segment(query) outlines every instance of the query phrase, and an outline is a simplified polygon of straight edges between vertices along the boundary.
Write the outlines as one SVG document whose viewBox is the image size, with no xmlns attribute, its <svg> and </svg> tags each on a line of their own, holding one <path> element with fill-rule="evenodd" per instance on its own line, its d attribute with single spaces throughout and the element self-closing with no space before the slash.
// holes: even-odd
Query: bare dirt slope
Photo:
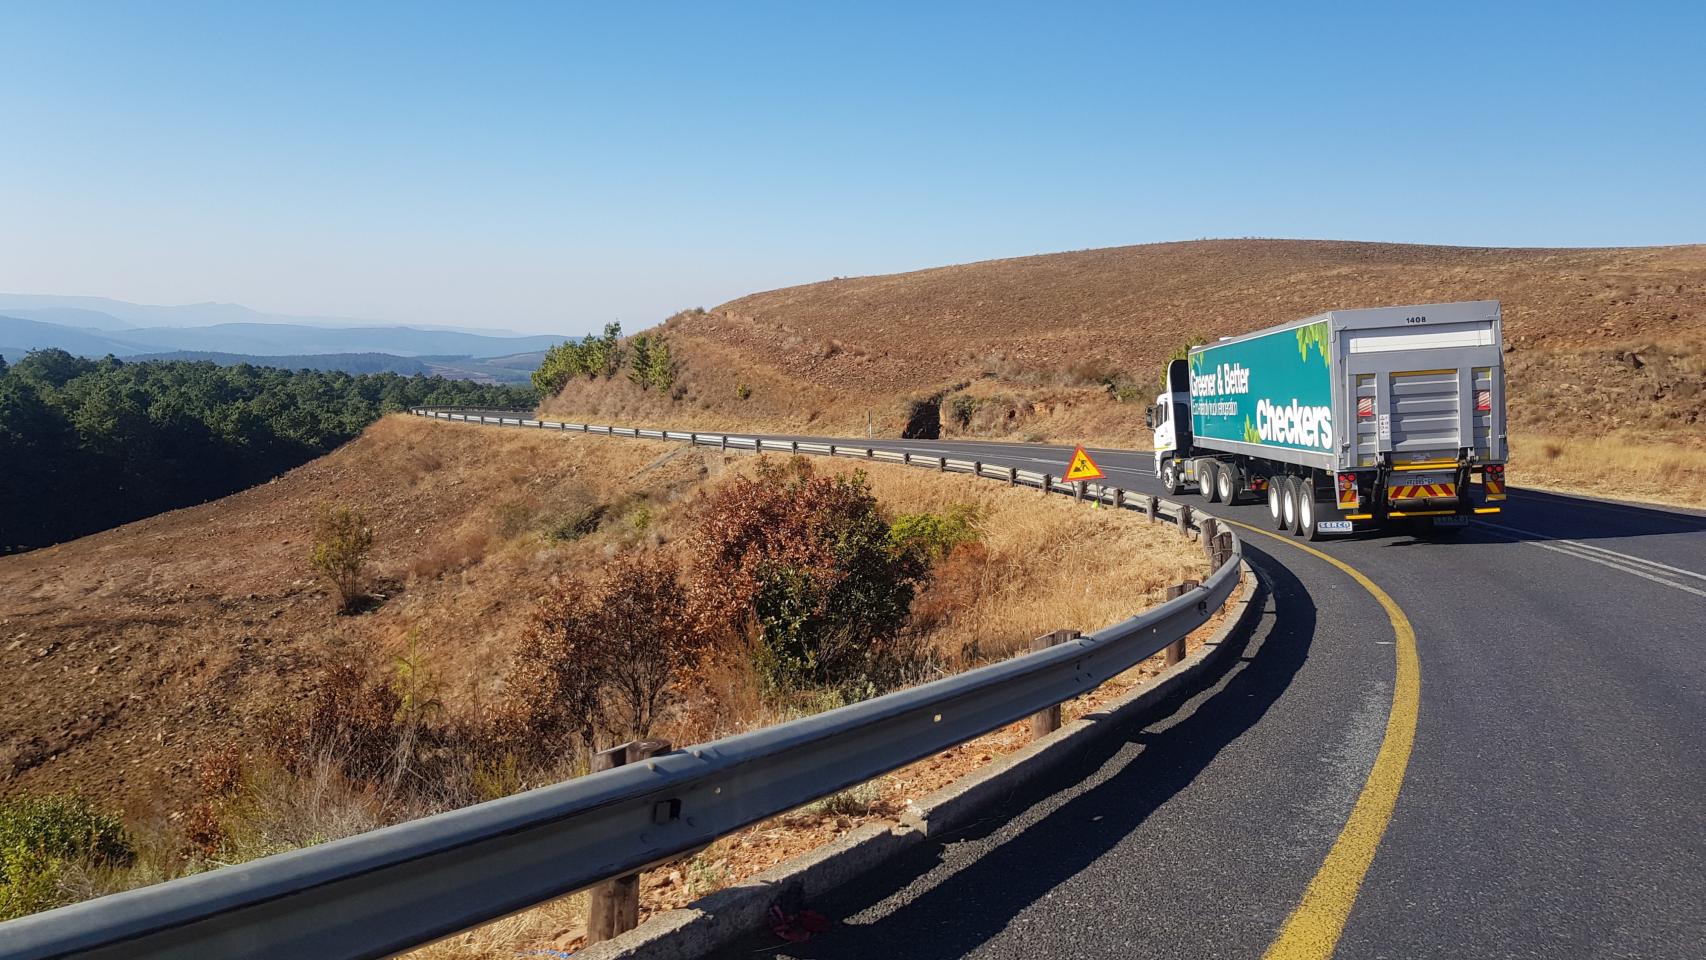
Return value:
<svg viewBox="0 0 1706 960">
<path fill-rule="evenodd" d="M 862 429 L 867 408 L 892 432 L 903 414 L 897 399 L 932 395 L 970 384 L 972 393 L 1029 405 L 1014 422 L 991 424 L 1012 433 L 1037 429 L 1110 393 L 1099 381 L 1123 373 L 1148 393 L 1164 358 L 1187 337 L 1229 335 L 1335 308 L 1478 299 L 1502 299 L 1511 354 L 1512 410 L 1520 424 L 1568 431 L 1638 424 L 1673 430 L 1698 423 L 1706 399 L 1698 388 L 1706 331 L 1706 246 L 1587 249 L 1495 249 L 1322 241 L 1232 240 L 1158 244 L 1023 257 L 884 276 L 838 279 L 742 297 L 707 312 L 682 314 L 667 324 L 686 361 L 683 402 L 691 408 Z M 1141 416 L 1130 409 L 1093 415 L 1083 426 L 1110 438 L 1138 436 L 1129 425 Z M 564 403 L 584 406 L 591 398 L 570 392 Z"/>
</svg>

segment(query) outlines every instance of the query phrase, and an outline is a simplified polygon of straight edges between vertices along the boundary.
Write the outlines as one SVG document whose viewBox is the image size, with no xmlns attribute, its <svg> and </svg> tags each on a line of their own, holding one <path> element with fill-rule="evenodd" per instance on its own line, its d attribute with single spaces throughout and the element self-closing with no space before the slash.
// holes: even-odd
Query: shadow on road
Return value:
<svg viewBox="0 0 1706 960">
<path fill-rule="evenodd" d="M 817 940 L 798 945 L 765 947 L 774 937 L 755 937 L 726 950 L 727 957 L 765 954 L 802 960 L 883 957 L 962 957 L 1005 929 L 1016 915 L 1105 854 L 1213 763 L 1221 750 L 1261 720 L 1305 662 L 1316 626 L 1317 610 L 1304 586 L 1283 566 L 1256 547 L 1247 545 L 1248 556 L 1262 570 L 1264 583 L 1256 602 L 1265 606 L 1271 596 L 1285 617 L 1264 616 L 1226 642 L 1236 645 L 1226 666 L 1104 735 L 1079 758 L 1032 786 L 1019 789 L 1007 803 L 967 830 L 927 842 L 892 865 L 854 883 L 814 907 L 834 918 L 850 918 L 922 882 L 933 883 L 876 921 L 843 923 Z M 943 862 L 947 844 L 971 841 L 993 848 L 939 881 L 929 876 Z M 1031 807 L 1052 802 L 1059 805 L 1025 822 Z M 1193 709 L 1175 720 L 1172 716 L 1200 696 Z M 1085 828 L 1092 812 L 1100 815 L 1095 829 Z M 1111 773 L 1102 769 L 1111 762 L 1124 763 Z"/>
</svg>

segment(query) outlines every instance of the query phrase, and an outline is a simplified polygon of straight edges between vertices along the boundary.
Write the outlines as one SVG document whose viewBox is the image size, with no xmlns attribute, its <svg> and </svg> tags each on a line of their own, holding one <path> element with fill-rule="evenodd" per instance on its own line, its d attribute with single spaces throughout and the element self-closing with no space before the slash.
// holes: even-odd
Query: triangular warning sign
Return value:
<svg viewBox="0 0 1706 960">
<path fill-rule="evenodd" d="M 1076 447 L 1073 455 L 1063 479 L 1067 481 L 1075 481 L 1099 479 L 1103 479 L 1104 475 L 1081 445 Z"/>
</svg>

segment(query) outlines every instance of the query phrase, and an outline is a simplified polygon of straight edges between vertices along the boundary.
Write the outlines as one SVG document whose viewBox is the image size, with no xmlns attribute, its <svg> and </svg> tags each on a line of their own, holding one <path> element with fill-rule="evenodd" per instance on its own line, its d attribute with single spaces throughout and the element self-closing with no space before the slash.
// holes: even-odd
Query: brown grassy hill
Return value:
<svg viewBox="0 0 1706 960">
<path fill-rule="evenodd" d="M 445 709 L 467 714 L 501 696 L 512 653 L 536 599 L 554 580 L 595 573 L 617 554 L 639 548 L 676 550 L 704 503 L 700 493 L 756 467 L 755 459 L 676 444 L 502 430 L 392 416 L 349 444 L 274 481 L 218 501 L 158 516 L 55 547 L 0 559 L 0 793 L 68 791 L 128 807 L 137 818 L 169 811 L 194 793 L 195 760 L 230 739 L 252 747 L 270 711 L 303 698 L 324 662 L 354 660 L 382 667 L 411 644 L 443 684 Z M 956 503 L 977 504 L 988 519 L 978 562 L 948 567 L 913 608 L 932 617 L 926 639 L 949 654 L 974 641 L 997 656 L 1029 637 L 1065 626 L 1091 630 L 1159 600 L 1166 584 L 1200 574 L 1194 550 L 1120 517 L 973 480 L 871 464 L 872 490 L 886 508 L 899 512 L 940 511 Z M 360 616 L 339 616 L 327 587 L 311 575 L 307 559 L 315 505 L 333 501 L 359 507 L 375 532 L 372 566 L 383 602 Z M 1130 590 L 1092 594 L 1057 574 L 1067 552 L 1089 543 Z M 549 535 L 602 506 L 596 530 L 569 542 Z M 687 743 L 727 729 L 671 730 L 665 732 Z M 813 461 L 822 473 L 858 469 L 859 463 Z M 738 723 L 733 706 L 719 722 Z"/>
<path fill-rule="evenodd" d="M 546 409 L 584 415 L 863 433 L 868 412 L 879 435 L 898 435 L 919 400 L 931 402 L 944 432 L 1143 445 L 1141 411 L 1165 357 L 1188 337 L 1230 335 L 1333 308 L 1495 298 L 1504 303 L 1513 428 L 1539 452 L 1550 442 L 1565 458 L 1571 442 L 1611 432 L 1638 430 L 1697 448 L 1706 403 L 1706 246 L 1585 249 L 1472 248 L 1327 241 L 1229 240 L 1144 245 L 999 260 L 885 276 L 838 279 L 742 297 L 709 311 L 688 311 L 665 323 L 681 363 L 675 399 L 622 382 L 574 382 Z"/>
</svg>

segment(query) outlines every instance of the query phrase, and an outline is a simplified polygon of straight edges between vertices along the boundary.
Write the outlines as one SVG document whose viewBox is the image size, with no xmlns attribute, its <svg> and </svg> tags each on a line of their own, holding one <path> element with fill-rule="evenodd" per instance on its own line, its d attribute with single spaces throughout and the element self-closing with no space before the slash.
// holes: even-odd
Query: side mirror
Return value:
<svg viewBox="0 0 1706 960">
<path fill-rule="evenodd" d="M 1156 426 L 1155 411 L 1155 407 L 1148 407 L 1145 412 L 1145 422 L 1147 427 L 1152 429 Z"/>
</svg>

